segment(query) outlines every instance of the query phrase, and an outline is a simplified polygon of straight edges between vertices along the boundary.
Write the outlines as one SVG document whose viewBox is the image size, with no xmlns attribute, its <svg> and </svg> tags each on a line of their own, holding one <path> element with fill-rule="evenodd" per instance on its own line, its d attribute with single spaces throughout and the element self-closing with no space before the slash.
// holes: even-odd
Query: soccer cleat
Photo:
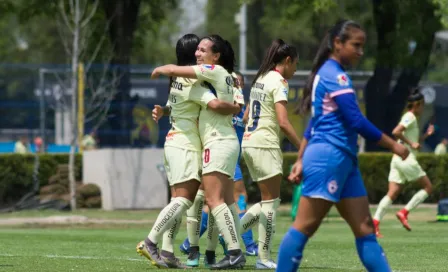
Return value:
<svg viewBox="0 0 448 272">
<path fill-rule="evenodd" d="M 220 233 L 219 236 L 219 242 L 223 249 L 224 255 L 227 255 L 227 250 L 228 252 L 227 247 L 225 241 L 222 235 Z"/>
<path fill-rule="evenodd" d="M 204 258 L 204 264 L 206 268 L 208 268 L 216 263 L 216 256 L 215 251 L 210 251 L 206 250 Z"/>
<path fill-rule="evenodd" d="M 151 263 L 153 265 L 159 268 L 167 268 L 168 266 L 160 257 L 157 246 L 151 243 L 147 237 L 145 240 L 146 241 L 142 241 L 137 245 L 136 250 L 138 254 L 147 258 Z"/>
<path fill-rule="evenodd" d="M 173 256 L 168 257 L 161 255 L 161 260 L 166 264 L 168 268 L 179 269 L 187 269 L 192 268 L 184 264 L 177 258 L 173 255 Z"/>
<path fill-rule="evenodd" d="M 225 256 L 222 260 L 215 264 L 211 265 L 210 264 L 210 269 L 213 270 L 222 270 L 237 269 L 241 269 L 245 266 L 246 261 L 245 257 L 241 250 L 239 250 L 239 253 L 235 255 L 231 255 L 229 254 Z"/>
<path fill-rule="evenodd" d="M 407 215 L 406 213 L 401 210 L 402 211 L 397 212 L 396 215 L 397 218 L 401 223 L 406 230 L 411 231 L 411 228 L 409 224 L 408 225 Z"/>
<path fill-rule="evenodd" d="M 256 262 L 256 266 L 255 264 L 256 269 L 275 269 L 277 268 L 277 264 L 273 261 L 271 260 L 267 260 L 269 261 L 264 262 L 259 259 Z"/>
<path fill-rule="evenodd" d="M 374 228 L 376 237 L 379 238 L 383 238 L 383 236 L 380 232 L 379 226 L 380 222 L 374 219 L 373 220 Z"/>
<path fill-rule="evenodd" d="M 188 240 L 189 239 L 185 239 L 184 243 L 183 243 L 179 246 L 179 250 L 182 251 L 180 252 L 186 255 L 190 253 L 190 246 Z"/>
<path fill-rule="evenodd" d="M 252 243 L 252 244 L 246 247 L 246 256 L 258 256 L 258 245 L 256 243 Z"/>
<path fill-rule="evenodd" d="M 186 262 L 187 266 L 192 267 L 197 267 L 199 266 L 199 262 L 200 256 L 199 247 L 196 247 L 198 249 L 193 249 L 194 247 L 191 247 L 192 250 L 190 252 Z"/>
</svg>

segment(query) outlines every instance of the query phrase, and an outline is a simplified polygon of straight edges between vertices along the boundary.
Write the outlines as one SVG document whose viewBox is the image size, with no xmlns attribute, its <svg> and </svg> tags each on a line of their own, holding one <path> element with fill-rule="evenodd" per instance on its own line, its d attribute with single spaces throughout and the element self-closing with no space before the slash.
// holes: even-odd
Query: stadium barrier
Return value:
<svg viewBox="0 0 448 272">
<path fill-rule="evenodd" d="M 0 206 L 17 201 L 31 189 L 33 180 L 34 155 L 2 154 L 0 158 Z M 388 153 L 365 153 L 359 155 L 359 163 L 364 181 L 369 195 L 369 199 L 372 204 L 378 203 L 387 191 L 390 160 L 392 155 Z M 426 203 L 436 203 L 443 195 L 448 196 L 448 156 L 437 156 L 429 153 L 425 154 L 418 154 L 418 159 L 434 186 L 434 192 L 426 201 Z M 58 164 L 68 164 L 68 154 L 41 154 L 39 171 L 38 175 L 41 187 L 47 185 L 50 177 L 56 173 Z M 157 167 L 163 160 L 162 149 L 142 149 L 156 151 L 161 153 L 152 157 L 142 157 L 141 161 L 145 167 L 154 166 L 150 176 L 141 177 L 141 182 L 145 183 L 155 179 L 164 180 Z M 248 192 L 250 202 L 256 202 L 260 200 L 260 195 L 256 184 L 252 183 L 243 159 L 242 164 L 243 174 Z M 419 188 L 417 183 L 409 183 L 395 203 L 406 203 Z M 285 179 L 282 184 L 281 197 L 283 203 L 291 202 L 293 193 L 293 186 Z M 166 180 L 163 184 L 165 189 L 160 192 L 161 188 L 147 192 L 147 199 L 160 195 L 161 203 L 166 203 L 167 189 Z M 284 153 L 284 172 L 286 177 L 291 165 L 296 161 L 296 153 Z M 81 182 L 83 170 L 82 154 L 76 154 L 76 180 Z M 132 165 L 133 168 L 136 158 L 132 157 L 131 161 L 123 161 L 122 166 Z M 133 181 L 123 177 L 121 182 L 131 187 Z M 98 183 L 99 181 L 90 181 L 84 180 L 84 182 Z M 141 149 L 130 149 L 137 151 Z"/>
</svg>

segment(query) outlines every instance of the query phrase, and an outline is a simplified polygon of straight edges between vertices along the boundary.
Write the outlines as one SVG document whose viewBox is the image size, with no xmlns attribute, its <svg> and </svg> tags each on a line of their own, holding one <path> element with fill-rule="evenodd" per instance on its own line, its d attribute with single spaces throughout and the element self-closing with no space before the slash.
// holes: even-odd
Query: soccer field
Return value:
<svg viewBox="0 0 448 272">
<path fill-rule="evenodd" d="M 80 211 L 75 213 L 95 220 L 81 224 L 63 224 L 57 225 L 40 223 L 13 225 L 12 220 L 38 217 L 43 218 L 54 215 L 61 215 L 65 216 L 73 214 L 46 211 L 42 212 L 29 211 L 9 214 L 0 214 L 0 271 L 158 271 L 145 259 L 135 253 L 135 245 L 146 236 L 151 225 L 150 221 L 155 219 L 158 211 L 116 211 L 112 212 L 96 211 Z M 394 271 L 448 271 L 448 223 L 429 223 L 435 216 L 436 208 L 421 208 L 409 216 L 413 232 L 406 232 L 394 217 L 392 208 L 381 225 L 385 238 L 379 239 L 386 253 Z M 336 211 L 332 210 L 328 219 L 321 227 L 315 237 L 310 240 L 304 254 L 301 271 L 364 271 L 358 259 L 353 237 L 347 225 L 337 216 Z M 283 235 L 290 225 L 291 221 L 285 210 L 278 218 L 273 249 L 274 260 Z M 246 271 L 254 271 L 255 257 L 247 257 Z M 183 227 L 178 235 L 177 246 L 186 235 Z M 202 266 L 192 271 L 209 271 Z M 218 247 L 218 259 L 222 257 L 222 248 Z M 205 239 L 201 239 L 201 247 L 205 249 Z M 187 259 L 177 251 L 176 254 L 183 260 Z"/>
</svg>

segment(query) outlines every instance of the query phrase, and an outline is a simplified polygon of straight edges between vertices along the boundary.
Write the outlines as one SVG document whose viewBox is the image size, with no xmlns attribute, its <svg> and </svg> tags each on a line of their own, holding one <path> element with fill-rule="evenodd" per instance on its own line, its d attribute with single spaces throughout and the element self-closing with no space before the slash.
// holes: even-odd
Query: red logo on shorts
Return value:
<svg viewBox="0 0 448 272">
<path fill-rule="evenodd" d="M 338 189 L 338 185 L 336 181 L 334 180 L 333 180 L 329 182 L 328 185 L 328 191 L 332 194 L 334 194 Z"/>
</svg>

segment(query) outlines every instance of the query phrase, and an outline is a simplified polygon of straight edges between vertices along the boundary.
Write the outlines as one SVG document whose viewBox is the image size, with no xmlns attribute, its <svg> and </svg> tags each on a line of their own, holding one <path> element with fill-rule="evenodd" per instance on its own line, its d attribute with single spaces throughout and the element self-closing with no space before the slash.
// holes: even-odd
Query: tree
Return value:
<svg viewBox="0 0 448 272">
<path fill-rule="evenodd" d="M 75 171 L 74 167 L 78 133 L 77 110 L 78 101 L 77 98 L 78 88 L 83 89 L 85 74 L 89 74 L 92 63 L 97 57 L 98 52 L 105 51 L 103 46 L 107 29 L 103 30 L 103 35 L 101 39 L 97 41 L 96 48 L 92 51 L 92 55 L 89 55 L 87 50 L 90 38 L 96 27 L 92 24 L 92 20 L 96 13 L 101 0 L 89 1 L 91 0 L 70 0 L 67 6 L 66 0 L 59 0 L 60 24 L 59 32 L 67 54 L 70 58 L 71 69 L 68 79 L 69 84 L 65 84 L 64 80 L 57 77 L 62 88 L 62 94 L 58 102 L 58 107 L 69 110 L 70 114 L 70 125 L 71 129 L 69 165 L 70 204 L 72 210 L 76 210 L 76 188 Z M 110 104 L 115 92 L 114 86 L 116 79 L 106 78 L 110 67 L 106 63 L 102 74 L 97 82 L 91 78 L 86 80 L 89 86 L 90 93 L 85 113 L 87 121 L 97 121 L 96 127 L 104 121 L 109 110 Z M 88 62 L 84 71 L 83 66 L 79 67 L 79 63 L 84 61 Z M 67 95 L 71 98 L 70 102 L 65 99 Z M 84 104 L 84 100 L 79 102 Z M 108 63 L 109 59 L 104 62 Z"/>
<path fill-rule="evenodd" d="M 177 0 L 148 0 L 144 1 L 138 0 L 122 0 L 112 1 L 102 0 L 102 6 L 105 12 L 107 20 L 110 21 L 109 35 L 114 54 L 112 59 L 111 64 L 119 68 L 121 76 L 117 93 L 112 101 L 111 114 L 108 124 L 111 129 L 116 131 L 127 132 L 131 130 L 131 113 L 132 103 L 129 93 L 131 87 L 129 66 L 133 47 L 133 38 L 138 23 L 149 28 L 154 24 L 158 25 L 166 16 L 168 10 L 177 6 Z M 121 133 L 119 136 L 100 140 L 105 144 L 118 146 L 129 145 L 130 142 L 128 134 Z M 146 7 L 141 14 L 141 3 L 145 3 Z"/>
</svg>

